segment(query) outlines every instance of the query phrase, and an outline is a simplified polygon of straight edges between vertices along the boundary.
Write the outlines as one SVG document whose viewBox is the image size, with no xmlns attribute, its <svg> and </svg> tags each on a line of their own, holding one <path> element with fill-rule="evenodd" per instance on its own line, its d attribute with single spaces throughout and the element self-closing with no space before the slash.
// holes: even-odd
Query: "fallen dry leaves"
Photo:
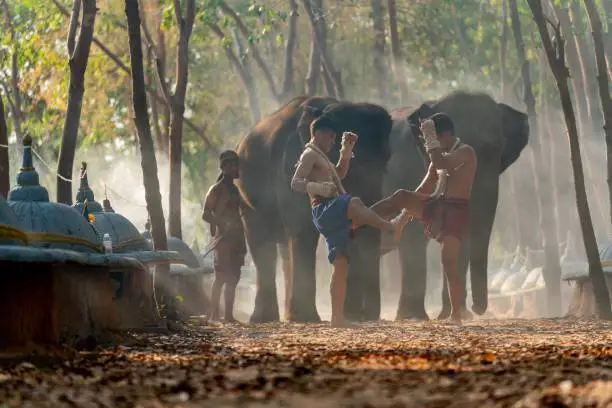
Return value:
<svg viewBox="0 0 612 408">
<path fill-rule="evenodd" d="M 612 325 L 603 321 L 561 320 L 479 320 L 457 327 L 435 322 L 383 322 L 363 324 L 354 329 L 332 329 L 324 324 L 311 325 L 282 323 L 250 326 L 233 325 L 209 327 L 191 327 L 170 335 L 140 334 L 132 345 L 75 353 L 60 359 L 33 358 L 28 362 L 5 362 L 0 372 L 0 406 L 159 407 L 231 406 L 252 407 L 264 406 L 333 407 L 542 407 L 612 407 Z"/>
</svg>

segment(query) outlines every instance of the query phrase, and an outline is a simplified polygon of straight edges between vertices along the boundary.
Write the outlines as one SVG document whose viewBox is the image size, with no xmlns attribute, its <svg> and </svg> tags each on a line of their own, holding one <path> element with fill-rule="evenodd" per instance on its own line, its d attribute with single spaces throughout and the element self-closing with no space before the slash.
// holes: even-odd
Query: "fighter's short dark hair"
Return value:
<svg viewBox="0 0 612 408">
<path fill-rule="evenodd" d="M 236 161 L 240 160 L 239 159 L 238 155 L 235 151 L 231 150 L 225 150 L 220 154 L 219 159 L 221 165 L 222 165 L 227 162 Z"/>
<path fill-rule="evenodd" d="M 334 120 L 327 116 L 323 115 L 316 119 L 311 123 L 310 128 L 311 134 L 313 134 L 317 131 L 326 130 L 330 130 L 334 132 L 334 133 L 338 133 L 337 125 Z"/>
<path fill-rule="evenodd" d="M 433 114 L 430 118 L 434 123 L 437 134 L 441 134 L 446 131 L 450 132 L 453 136 L 455 131 L 453 122 L 449 115 L 443 112 Z"/>
</svg>

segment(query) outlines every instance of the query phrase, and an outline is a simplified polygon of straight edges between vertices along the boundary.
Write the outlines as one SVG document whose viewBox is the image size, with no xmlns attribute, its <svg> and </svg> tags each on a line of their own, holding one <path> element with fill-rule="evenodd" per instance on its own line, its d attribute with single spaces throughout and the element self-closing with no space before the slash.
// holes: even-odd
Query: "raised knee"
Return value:
<svg viewBox="0 0 612 408">
<path fill-rule="evenodd" d="M 352 197 L 350 201 L 350 204 L 356 205 L 360 206 L 361 205 L 365 205 L 359 197 Z"/>
</svg>

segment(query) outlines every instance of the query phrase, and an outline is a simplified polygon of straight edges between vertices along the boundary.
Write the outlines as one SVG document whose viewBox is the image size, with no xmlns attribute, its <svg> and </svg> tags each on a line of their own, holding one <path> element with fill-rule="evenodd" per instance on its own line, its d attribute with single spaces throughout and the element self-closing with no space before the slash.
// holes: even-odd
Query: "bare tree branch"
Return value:
<svg viewBox="0 0 612 408">
<path fill-rule="evenodd" d="M 294 68 L 293 59 L 295 48 L 297 41 L 297 20 L 299 16 L 298 9 L 298 5 L 296 0 L 289 0 L 289 5 L 290 9 L 288 23 L 288 31 L 285 49 L 285 55 L 283 71 L 282 92 L 281 99 L 283 100 L 287 99 L 292 92 L 293 88 L 293 80 Z"/>
<path fill-rule="evenodd" d="M 262 115 L 261 114 L 253 80 L 249 72 L 244 67 L 244 66 L 229 45 L 224 45 L 224 49 L 226 56 L 238 72 L 249 98 L 249 102 L 253 119 L 256 123 Z M 213 32 L 221 40 L 222 44 L 226 38 L 225 34 L 217 24 L 210 22 L 209 26 Z"/>
<path fill-rule="evenodd" d="M 163 66 L 163 62 L 160 56 L 155 43 L 152 38 L 145 19 L 141 15 L 141 29 L 144 35 L 144 38 L 148 48 L 152 51 L 155 63 L 155 68 L 157 84 L 160 90 L 165 103 L 169 106 L 171 106 L 173 102 L 173 97 L 168 87 L 165 76 L 165 67 Z M 143 10 L 142 5 L 139 10 Z"/>
<path fill-rule="evenodd" d="M 263 73 L 271 93 L 276 100 L 279 101 L 279 97 L 273 77 L 267 65 L 263 60 L 260 54 L 258 46 L 253 42 L 249 41 L 250 49 L 257 64 Z M 250 36 L 249 31 L 242 19 L 224 0 L 219 0 L 219 5 L 224 14 L 228 15 L 233 19 L 242 35 L 248 40 Z"/>
<path fill-rule="evenodd" d="M 180 0 L 173 0 L 173 7 L 175 19 L 175 23 L 176 23 L 178 30 L 181 30 L 183 23 L 182 13 L 181 9 Z"/>
<path fill-rule="evenodd" d="M 73 58 L 75 51 L 77 30 L 79 25 L 79 19 L 81 11 L 81 0 L 73 0 L 73 4 L 70 22 L 68 31 L 67 42 L 67 50 L 69 59 Z"/>
<path fill-rule="evenodd" d="M 323 17 L 320 15 L 315 15 L 310 0 L 302 0 L 303 5 L 308 15 L 310 23 L 316 35 L 314 35 L 314 39 L 319 50 L 324 70 L 328 73 L 333 83 L 335 97 L 341 100 L 344 96 L 344 91 L 340 77 L 340 73 L 335 70 L 331 60 L 326 49 L 326 45 L 321 37 L 321 33 L 318 27 L 318 21 Z"/>
</svg>

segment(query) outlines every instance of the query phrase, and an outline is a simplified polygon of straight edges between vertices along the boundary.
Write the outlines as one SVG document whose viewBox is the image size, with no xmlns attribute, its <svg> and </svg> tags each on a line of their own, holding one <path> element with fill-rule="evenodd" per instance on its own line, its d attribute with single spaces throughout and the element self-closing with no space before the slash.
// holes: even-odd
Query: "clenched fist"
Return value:
<svg viewBox="0 0 612 408">
<path fill-rule="evenodd" d="M 431 137 L 435 137 L 436 135 L 435 123 L 430 119 L 426 119 L 421 122 L 420 127 L 422 133 L 424 138 Z"/>
<path fill-rule="evenodd" d="M 342 147 L 345 148 L 352 149 L 355 145 L 359 136 L 355 133 L 351 132 L 344 132 L 342 136 Z"/>
</svg>

